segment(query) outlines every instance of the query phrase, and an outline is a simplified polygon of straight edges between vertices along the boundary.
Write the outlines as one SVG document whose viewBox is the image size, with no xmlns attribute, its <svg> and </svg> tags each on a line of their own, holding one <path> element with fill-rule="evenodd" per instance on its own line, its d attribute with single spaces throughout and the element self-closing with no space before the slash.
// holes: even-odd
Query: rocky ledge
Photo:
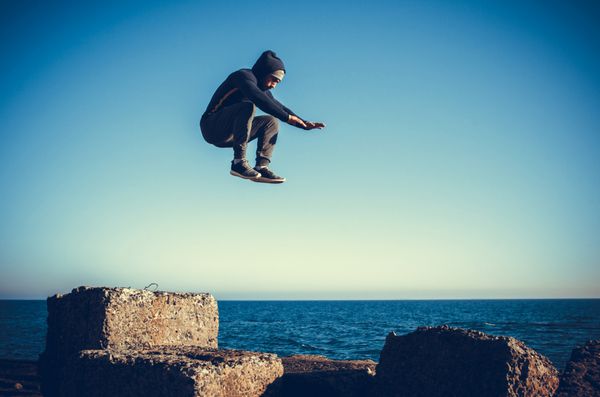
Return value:
<svg viewBox="0 0 600 397">
<path fill-rule="evenodd" d="M 415 332 L 400 336 L 393 333 L 389 333 L 380 356 L 375 383 L 375 395 L 427 397 L 444 396 L 509 396 L 552 396 L 559 384 L 558 372 L 548 359 L 529 348 L 515 338 L 492 336 L 481 332 L 441 326 L 418 328 Z"/>
<path fill-rule="evenodd" d="M 65 394 L 59 391 L 63 380 L 72 378 L 64 366 L 82 350 L 106 349 L 141 350 L 153 348 L 192 346 L 206 348 L 217 348 L 218 326 L 218 309 L 216 300 L 208 293 L 196 294 L 141 290 L 126 288 L 79 287 L 64 295 L 58 294 L 48 298 L 47 302 L 48 314 L 48 328 L 46 340 L 46 349 L 40 357 L 40 372 L 44 394 L 50 397 Z"/>
<path fill-rule="evenodd" d="M 307 396 L 347 397 L 436 396 L 516 396 L 561 397 L 600 396 L 600 344 L 597 340 L 575 351 L 559 383 L 559 373 L 548 359 L 514 338 L 488 335 L 481 332 L 447 327 L 422 327 L 406 335 L 388 334 L 378 362 L 331 360 L 321 356 L 302 355 L 279 358 L 276 354 L 217 349 L 218 319 L 217 301 L 209 294 L 183 294 L 144 291 L 121 288 L 98 288 L 80 287 L 65 295 L 57 295 L 48 299 L 48 330 L 46 348 L 40 359 L 42 390 L 46 397 L 105 396 L 118 397 L 145 396 L 284 397 Z M 0 392 L 0 396 L 38 395 L 35 385 L 17 382 L 13 374 Z M 26 386 L 32 394 L 21 393 Z"/>
<path fill-rule="evenodd" d="M 83 350 L 66 365 L 66 376 L 60 387 L 60 395 L 98 397 L 113 396 L 180 397 L 209 396 L 221 397 L 238 396 L 260 396 L 265 392 L 266 388 L 283 374 L 283 367 L 280 360 L 275 354 L 250 352 L 233 350 L 222 350 L 188 347 L 166 347 L 158 349 L 142 350 Z"/>
<path fill-rule="evenodd" d="M 600 340 L 594 340 L 587 343 L 587 344 L 579 348 L 574 349 L 564 372 L 561 377 L 560 385 L 556 397 L 600 397 Z"/>
<path fill-rule="evenodd" d="M 365 396 L 369 393 L 374 378 L 376 363 L 370 360 L 332 360 L 322 356 L 314 355 L 296 355 L 281 358 L 284 369 L 284 375 L 271 385 L 264 397 L 299 397 L 303 396 L 324 397 L 356 397 Z"/>
</svg>

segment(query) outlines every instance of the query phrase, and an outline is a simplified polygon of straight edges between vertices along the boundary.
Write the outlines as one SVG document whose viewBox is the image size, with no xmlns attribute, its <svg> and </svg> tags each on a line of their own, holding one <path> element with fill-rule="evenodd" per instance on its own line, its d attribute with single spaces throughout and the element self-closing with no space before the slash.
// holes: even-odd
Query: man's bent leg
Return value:
<svg viewBox="0 0 600 397">
<path fill-rule="evenodd" d="M 250 140 L 253 121 L 256 108 L 252 102 L 242 102 L 231 107 L 239 108 L 238 118 L 236 116 L 233 128 L 233 134 L 234 136 L 233 141 L 234 159 L 245 159 L 246 155 L 247 142 Z"/>
<path fill-rule="evenodd" d="M 279 120 L 272 116 L 268 115 L 264 116 L 258 116 L 253 118 L 251 130 L 250 140 L 257 138 L 256 163 L 257 166 L 268 166 L 270 162 L 277 140 L 279 128 Z"/>
<path fill-rule="evenodd" d="M 258 172 L 250 167 L 246 159 L 246 152 L 247 144 L 250 139 L 253 120 L 256 107 L 252 102 L 242 102 L 239 104 L 233 105 L 239 109 L 238 117 L 236 117 L 233 127 L 233 139 L 234 161 L 233 159 L 230 173 L 241 178 L 254 180 L 262 175 Z"/>
<path fill-rule="evenodd" d="M 201 122 L 201 127 L 203 135 L 206 141 L 218 147 L 233 147 L 234 151 L 234 157 L 240 159 L 245 157 L 246 146 L 250 138 L 250 134 L 255 110 L 254 104 L 250 102 L 243 102 L 223 108 L 217 112 L 204 117 Z"/>
<path fill-rule="evenodd" d="M 279 120 L 272 116 L 256 116 L 253 121 L 250 141 L 258 137 L 256 157 L 256 165 L 255 170 L 261 173 L 261 177 L 255 180 L 256 182 L 271 183 L 283 183 L 286 179 L 277 175 L 268 168 L 277 140 L 279 127 Z"/>
<path fill-rule="evenodd" d="M 234 160 L 232 161 L 230 174 L 247 179 L 254 179 L 259 178 L 262 174 L 251 168 L 245 158 L 247 143 L 250 139 L 253 117 L 254 119 L 255 105 L 247 101 L 223 108 L 216 113 L 204 115 L 201 121 L 201 128 L 203 136 L 206 141 L 218 147 L 232 147 L 234 151 Z"/>
</svg>

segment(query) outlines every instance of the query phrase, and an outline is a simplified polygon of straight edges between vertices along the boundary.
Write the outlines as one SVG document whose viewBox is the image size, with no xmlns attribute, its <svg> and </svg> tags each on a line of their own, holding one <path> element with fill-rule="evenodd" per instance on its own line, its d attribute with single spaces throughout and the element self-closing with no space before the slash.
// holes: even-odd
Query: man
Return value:
<svg viewBox="0 0 600 397">
<path fill-rule="evenodd" d="M 321 129 L 325 127 L 324 123 L 305 121 L 274 98 L 270 90 L 276 87 L 285 76 L 285 66 L 273 51 L 264 51 L 251 69 L 241 69 L 230 74 L 217 89 L 201 118 L 200 125 L 203 137 L 209 143 L 219 147 L 232 147 L 234 154 L 230 174 L 242 178 L 265 183 L 283 183 L 285 178 L 278 176 L 268 168 L 276 143 L 280 120 L 304 130 Z M 246 150 L 248 142 L 257 139 L 256 164 L 253 169 L 246 160 Z M 257 107 L 268 115 L 262 116 L 254 116 Z"/>
</svg>

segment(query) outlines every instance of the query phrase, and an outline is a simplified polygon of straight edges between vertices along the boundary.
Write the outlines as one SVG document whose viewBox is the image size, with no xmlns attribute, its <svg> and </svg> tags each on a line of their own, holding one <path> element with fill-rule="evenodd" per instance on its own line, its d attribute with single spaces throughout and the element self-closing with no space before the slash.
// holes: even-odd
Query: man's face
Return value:
<svg viewBox="0 0 600 397">
<path fill-rule="evenodd" d="M 276 87 L 276 86 L 280 81 L 279 79 L 271 75 L 267 75 L 269 76 L 266 76 L 263 82 L 263 89 L 272 89 Z"/>
</svg>

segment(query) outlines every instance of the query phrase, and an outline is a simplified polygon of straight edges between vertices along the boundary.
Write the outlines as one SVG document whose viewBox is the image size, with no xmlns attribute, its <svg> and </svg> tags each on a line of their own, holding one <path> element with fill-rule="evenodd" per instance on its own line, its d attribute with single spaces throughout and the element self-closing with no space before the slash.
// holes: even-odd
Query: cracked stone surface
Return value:
<svg viewBox="0 0 600 397">
<path fill-rule="evenodd" d="M 574 349 L 563 373 L 560 378 L 560 384 L 556 396 L 559 397 L 600 397 L 600 340 L 592 340 L 587 342 L 584 346 Z"/>
<path fill-rule="evenodd" d="M 213 296 L 207 293 L 173 293 L 158 291 L 139 290 L 127 288 L 79 287 L 64 295 L 58 294 L 47 299 L 48 313 L 48 326 L 45 350 L 40 359 L 40 372 L 44 394 L 50 397 L 56 395 L 56 386 L 64 375 L 63 371 L 66 361 L 83 349 L 148 349 L 160 346 L 191 346 L 207 348 L 217 348 L 218 329 L 219 321 L 217 302 Z"/>
<path fill-rule="evenodd" d="M 67 375 L 59 388 L 61 396 L 72 397 L 84 395 L 90 397 L 114 396 L 175 397 L 195 397 L 199 396 L 224 397 L 261 396 L 269 385 L 283 374 L 283 367 L 280 360 L 275 354 L 230 350 L 222 350 L 188 347 L 165 347 L 145 350 L 84 350 L 70 360 L 66 367 Z"/>
<path fill-rule="evenodd" d="M 439 327 L 420 327 L 414 332 L 400 336 L 390 333 L 386 339 L 376 371 L 374 395 L 389 396 L 504 396 L 553 396 L 558 386 L 558 372 L 549 360 L 514 338 L 488 335 L 482 332 L 441 326 Z"/>
<path fill-rule="evenodd" d="M 298 397 L 302 396 L 325 397 L 361 397 L 367 395 L 372 385 L 376 362 L 369 360 L 333 360 L 317 355 L 294 355 L 281 358 L 284 369 L 284 375 L 269 387 L 264 397 Z"/>
</svg>

